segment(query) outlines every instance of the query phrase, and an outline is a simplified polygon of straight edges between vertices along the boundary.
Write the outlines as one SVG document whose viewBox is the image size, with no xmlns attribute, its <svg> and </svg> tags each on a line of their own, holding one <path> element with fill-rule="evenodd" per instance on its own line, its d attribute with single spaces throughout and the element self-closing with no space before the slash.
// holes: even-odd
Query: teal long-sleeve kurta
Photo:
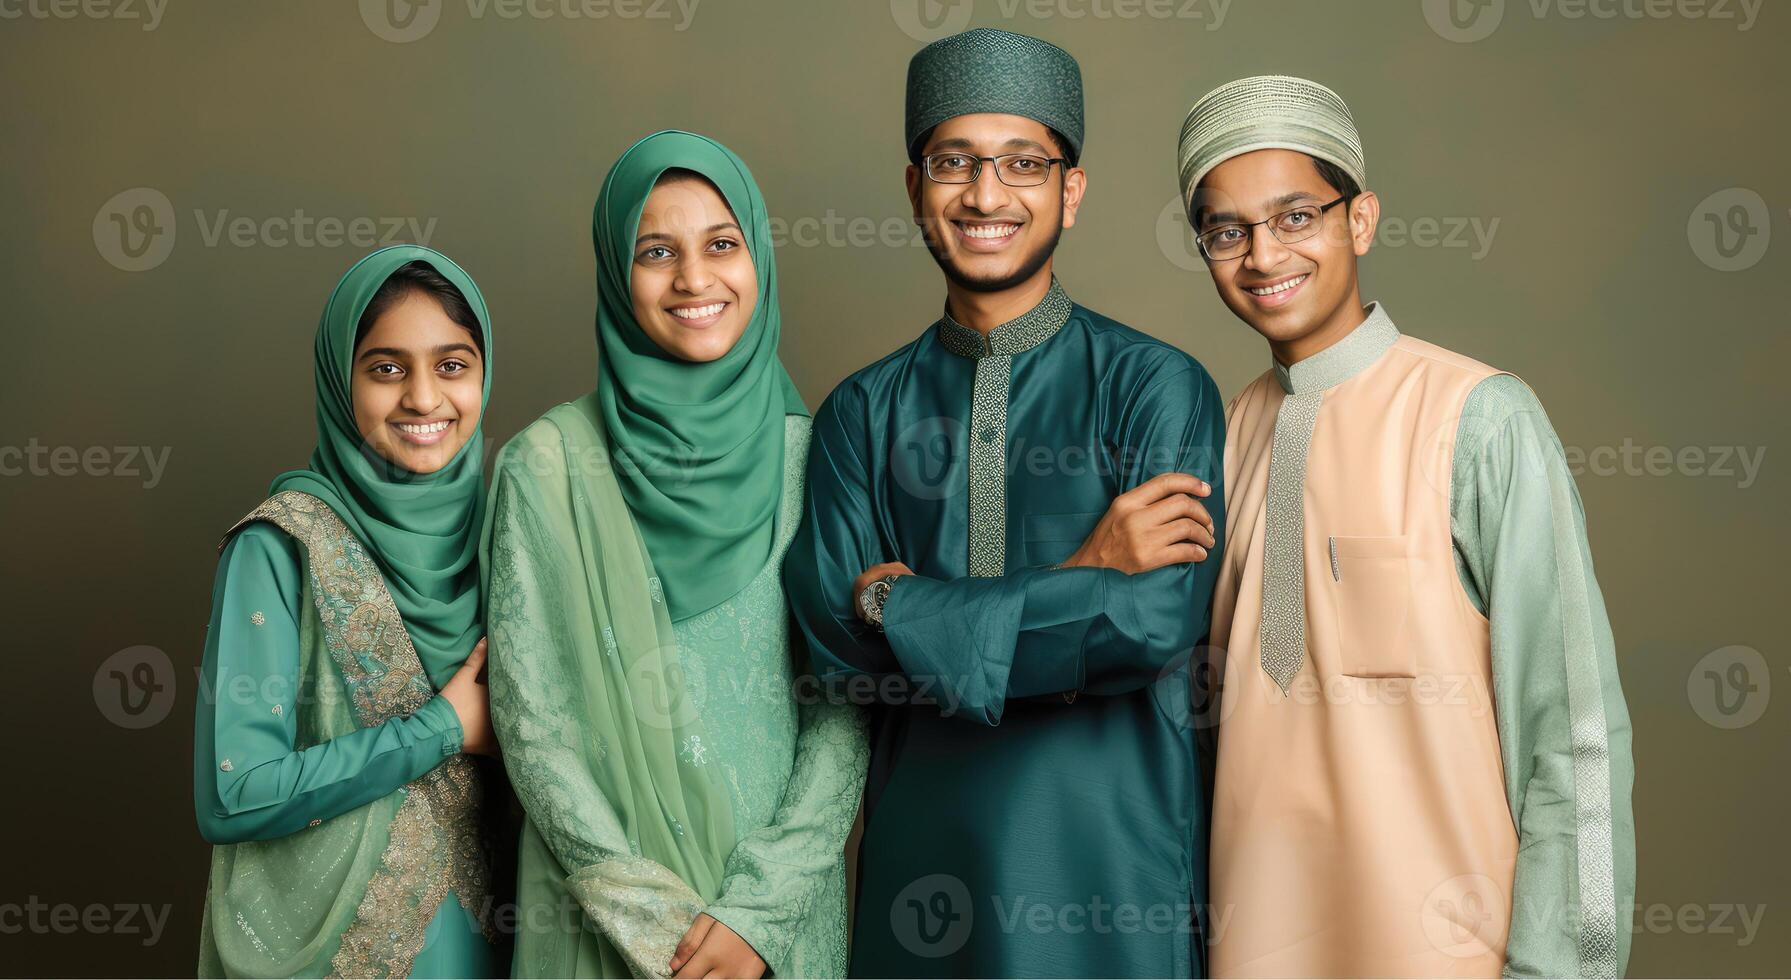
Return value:
<svg viewBox="0 0 1791 980">
<path fill-rule="evenodd" d="M 1038 308 L 982 337 L 946 318 L 920 338 L 843 382 L 816 414 L 808 516 L 784 566 L 786 586 L 820 674 L 845 696 L 876 704 L 851 967 L 854 976 L 1190 976 L 1201 969 L 1197 908 L 1205 896 L 1205 810 L 1185 662 L 1205 633 L 1218 562 L 1174 566 L 1131 577 L 1107 568 L 1052 569 L 1074 551 L 1117 495 L 1164 471 L 1192 472 L 1215 485 L 1206 503 L 1223 535 L 1222 478 L 1223 404 L 1207 372 L 1187 354 L 1069 302 L 1057 286 Z M 885 633 L 863 625 L 855 611 L 852 580 L 872 564 L 900 560 L 917 574 L 896 580 L 884 609 Z"/>
<path fill-rule="evenodd" d="M 459 752 L 463 733 L 454 707 L 439 695 L 410 715 L 299 749 L 300 700 L 312 694 L 301 687 L 301 617 L 318 615 L 306 599 L 306 575 L 298 544 L 270 523 L 257 522 L 234 535 L 221 557 L 206 640 L 195 733 L 194 784 L 196 818 L 202 836 L 213 845 L 277 839 L 387 796 Z M 452 893 L 440 905 L 413 966 L 412 976 L 480 976 L 501 963 Z"/>
<path fill-rule="evenodd" d="M 1613 635 L 1593 569 L 1583 508 L 1559 440 L 1532 389 L 1511 375 L 1496 375 L 1477 384 L 1464 406 L 1452 461 L 1451 526 L 1458 576 L 1472 603 L 1490 619 L 1494 699 L 1508 800 L 1519 840 L 1505 972 L 1507 976 L 1622 976 L 1628 959 L 1636 864 L 1631 794 L 1634 776 L 1629 718 L 1619 679 Z M 1576 664 L 1591 675 L 1590 691 L 1602 704 L 1603 725 L 1588 729 L 1571 724 L 1568 666 Z M 1575 771 L 1599 755 L 1608 760 L 1608 812 L 1587 817 Z"/>
</svg>

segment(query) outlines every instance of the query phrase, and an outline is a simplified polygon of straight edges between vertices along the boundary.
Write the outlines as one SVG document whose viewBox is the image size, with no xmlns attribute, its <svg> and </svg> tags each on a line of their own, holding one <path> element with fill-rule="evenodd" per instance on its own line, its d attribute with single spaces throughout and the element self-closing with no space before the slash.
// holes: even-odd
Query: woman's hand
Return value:
<svg viewBox="0 0 1791 980">
<path fill-rule="evenodd" d="M 733 979 L 754 980 L 763 977 L 768 967 L 766 963 L 747 942 L 726 926 L 706 914 L 699 914 L 677 947 L 669 966 L 676 978 L 702 978 L 710 976 Z"/>
<path fill-rule="evenodd" d="M 499 749 L 490 720 L 488 688 L 484 670 L 487 659 L 487 641 L 482 637 L 466 660 L 440 692 L 455 709 L 463 731 L 462 753 L 497 757 Z"/>
</svg>

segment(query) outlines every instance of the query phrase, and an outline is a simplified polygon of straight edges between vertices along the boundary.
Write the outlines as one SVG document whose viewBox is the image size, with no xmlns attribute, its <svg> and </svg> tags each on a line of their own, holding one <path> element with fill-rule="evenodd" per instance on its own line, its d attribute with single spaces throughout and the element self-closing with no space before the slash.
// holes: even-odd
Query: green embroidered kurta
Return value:
<svg viewBox="0 0 1791 980">
<path fill-rule="evenodd" d="M 1206 631 L 1217 562 L 1173 566 L 1134 576 L 1099 568 L 1058 569 L 1120 493 L 1164 472 L 1192 472 L 1215 485 L 1207 504 L 1223 537 L 1222 402 L 1206 370 L 1181 351 L 1071 303 L 1055 283 L 1040 306 L 984 336 L 949 319 L 839 385 L 816 415 L 808 513 L 785 567 L 786 585 L 819 673 L 846 696 L 877 703 L 851 962 L 856 976 L 1188 976 L 1200 972 L 1199 906 L 1205 895 L 1205 808 L 1185 664 Z M 884 608 L 885 633 L 861 623 L 850 586 L 868 566 L 903 561 L 917 574 L 896 579 Z"/>
<path fill-rule="evenodd" d="M 323 739 L 305 716 L 322 694 L 312 676 L 332 662 L 297 542 L 270 523 L 256 522 L 236 533 L 224 551 L 214 585 L 212 614 L 206 640 L 195 731 L 194 784 L 196 817 L 202 837 L 216 845 L 280 840 L 391 796 L 460 752 L 462 731 L 454 708 L 439 694 L 410 715 Z M 486 942 L 476 922 L 452 891 L 439 904 L 409 973 L 412 977 L 490 976 L 504 969 L 503 952 Z M 280 949 L 295 937 L 263 935 L 265 927 L 251 940 Z M 312 976 L 328 968 L 335 949 L 323 948 Z M 225 965 L 208 958 L 200 972 L 224 971 Z M 328 878 L 342 869 L 320 867 L 318 875 Z"/>
<path fill-rule="evenodd" d="M 656 904 L 638 917 L 664 920 L 664 929 L 679 935 L 702 910 L 746 939 L 778 976 L 843 976 L 846 964 L 846 915 L 843 846 L 857 813 L 868 757 L 866 723 L 860 709 L 804 697 L 798 675 L 807 668 L 794 650 L 778 572 L 800 516 L 810 422 L 805 416 L 787 416 L 782 495 L 774 549 L 764 569 L 740 593 L 716 607 L 674 624 L 680 662 L 707 735 L 684 747 L 681 760 L 688 765 L 720 767 L 738 837 L 718 897 L 708 904 L 667 902 L 643 890 L 638 900 Z M 582 725 L 560 694 L 565 688 L 549 654 L 560 620 L 548 596 L 557 594 L 556 574 L 532 563 L 530 543 L 539 519 L 518 502 L 534 498 L 506 489 L 536 478 L 521 451 L 495 473 L 489 623 L 505 643 L 493 666 L 508 678 L 493 703 L 512 781 L 530 814 L 519 864 L 521 926 L 514 972 L 520 976 L 628 976 L 623 947 L 652 944 L 623 919 L 593 923 L 564 886 L 569 873 L 608 862 L 641 862 L 639 844 L 592 783 L 580 777 L 584 757 L 564 758 Z M 532 451 L 553 451 L 558 437 L 535 438 L 526 430 L 517 440 Z M 541 940 L 544 931 L 571 929 L 581 933 L 577 943 Z"/>
</svg>

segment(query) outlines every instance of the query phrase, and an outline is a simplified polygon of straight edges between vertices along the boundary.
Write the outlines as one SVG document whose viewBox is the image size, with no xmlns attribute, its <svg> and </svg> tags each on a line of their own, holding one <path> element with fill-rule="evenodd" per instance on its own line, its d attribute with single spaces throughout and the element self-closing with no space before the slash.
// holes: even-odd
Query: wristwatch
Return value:
<svg viewBox="0 0 1791 980">
<path fill-rule="evenodd" d="M 867 584 L 857 597 L 863 619 L 879 630 L 883 630 L 883 608 L 891 589 L 892 584 L 898 576 L 892 574 L 884 576 Z"/>
</svg>

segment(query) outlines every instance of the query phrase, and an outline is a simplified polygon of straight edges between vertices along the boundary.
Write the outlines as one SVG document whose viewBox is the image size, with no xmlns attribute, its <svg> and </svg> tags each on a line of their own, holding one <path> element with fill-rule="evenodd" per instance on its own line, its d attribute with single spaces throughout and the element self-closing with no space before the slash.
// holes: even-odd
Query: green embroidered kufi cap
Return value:
<svg viewBox="0 0 1791 980">
<path fill-rule="evenodd" d="M 949 36 L 926 46 L 911 59 L 907 78 L 905 139 L 911 162 L 919 163 L 922 137 L 946 119 L 973 113 L 999 113 L 1019 115 L 1038 121 L 1064 137 L 1072 167 L 1079 160 L 1084 140 L 1084 97 L 1078 62 L 1062 48 L 1028 36 L 995 29 L 979 28 Z"/>
</svg>

